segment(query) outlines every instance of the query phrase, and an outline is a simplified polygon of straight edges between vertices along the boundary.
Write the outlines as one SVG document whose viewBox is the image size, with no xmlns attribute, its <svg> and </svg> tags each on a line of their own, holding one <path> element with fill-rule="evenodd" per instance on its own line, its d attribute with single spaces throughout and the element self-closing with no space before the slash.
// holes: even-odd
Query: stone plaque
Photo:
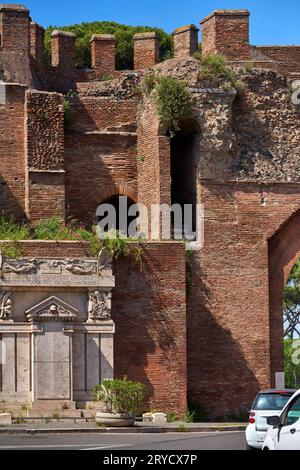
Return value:
<svg viewBox="0 0 300 470">
<path fill-rule="evenodd" d="M 72 379 L 71 375 L 72 359 L 70 352 L 71 350 L 71 334 L 63 332 L 64 327 L 64 323 L 58 322 L 54 323 L 51 322 L 43 324 L 44 330 L 42 334 L 40 333 L 34 336 L 34 376 L 35 380 L 34 387 L 34 400 L 72 400 Z"/>
</svg>

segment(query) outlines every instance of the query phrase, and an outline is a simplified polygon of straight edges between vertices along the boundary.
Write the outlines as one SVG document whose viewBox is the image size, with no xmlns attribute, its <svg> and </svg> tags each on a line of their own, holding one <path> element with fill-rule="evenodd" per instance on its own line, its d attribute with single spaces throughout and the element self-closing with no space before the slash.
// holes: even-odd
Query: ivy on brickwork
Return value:
<svg viewBox="0 0 300 470">
<path fill-rule="evenodd" d="M 154 90 L 157 109 L 161 124 L 169 130 L 171 137 L 173 137 L 176 132 L 180 131 L 182 122 L 190 115 L 190 95 L 185 81 L 169 76 L 163 76 L 159 77 L 152 72 L 144 77 L 142 86 L 146 95 L 149 96 Z"/>
</svg>

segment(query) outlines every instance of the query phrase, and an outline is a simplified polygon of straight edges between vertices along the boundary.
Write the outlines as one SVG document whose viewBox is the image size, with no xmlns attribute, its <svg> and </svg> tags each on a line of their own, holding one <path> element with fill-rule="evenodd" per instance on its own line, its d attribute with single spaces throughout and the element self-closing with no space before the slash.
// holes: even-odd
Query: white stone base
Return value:
<svg viewBox="0 0 300 470">
<path fill-rule="evenodd" d="M 4 426 L 9 425 L 13 424 L 12 423 L 12 418 L 10 413 L 2 413 L 4 414 L 0 414 L 0 425 Z"/>
</svg>

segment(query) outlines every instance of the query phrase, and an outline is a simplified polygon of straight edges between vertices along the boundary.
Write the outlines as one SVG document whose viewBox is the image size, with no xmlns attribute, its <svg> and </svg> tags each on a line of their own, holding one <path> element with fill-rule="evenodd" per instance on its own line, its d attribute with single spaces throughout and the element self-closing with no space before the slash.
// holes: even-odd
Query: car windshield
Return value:
<svg viewBox="0 0 300 470">
<path fill-rule="evenodd" d="M 291 397 L 292 395 L 290 394 L 271 393 L 267 394 L 259 394 L 254 404 L 253 409 L 256 410 L 278 410 L 278 411 L 282 410 L 285 405 Z"/>
</svg>

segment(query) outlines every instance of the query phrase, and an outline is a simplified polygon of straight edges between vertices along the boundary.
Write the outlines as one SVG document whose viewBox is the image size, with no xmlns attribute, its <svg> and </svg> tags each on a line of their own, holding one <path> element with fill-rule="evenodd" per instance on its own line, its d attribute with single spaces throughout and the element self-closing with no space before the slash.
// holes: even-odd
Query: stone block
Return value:
<svg viewBox="0 0 300 470">
<path fill-rule="evenodd" d="M 153 413 L 152 415 L 152 419 L 153 423 L 160 425 L 163 425 L 167 423 L 166 413 Z"/>
<path fill-rule="evenodd" d="M 0 414 L 0 426 L 11 425 L 12 423 L 12 417 L 10 413 L 2 413 L 4 414 Z"/>
<path fill-rule="evenodd" d="M 152 413 L 144 413 L 142 417 L 143 417 L 143 422 L 151 422 L 153 421 L 153 417 Z"/>
</svg>

